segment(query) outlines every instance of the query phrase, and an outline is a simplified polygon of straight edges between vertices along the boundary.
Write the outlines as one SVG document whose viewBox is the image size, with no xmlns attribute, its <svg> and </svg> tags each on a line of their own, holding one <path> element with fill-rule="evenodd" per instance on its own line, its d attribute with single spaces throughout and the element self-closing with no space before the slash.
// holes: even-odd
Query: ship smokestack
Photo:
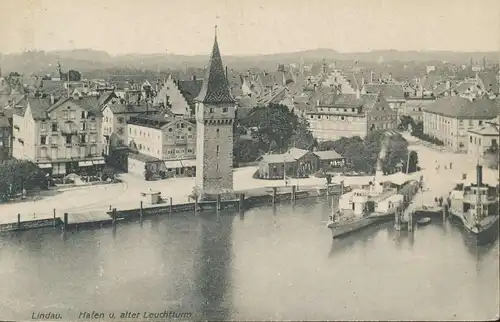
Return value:
<svg viewBox="0 0 500 322">
<path fill-rule="evenodd" d="M 477 165 L 476 168 L 477 181 L 477 185 L 480 186 L 482 185 L 482 167 L 481 165 Z"/>
</svg>

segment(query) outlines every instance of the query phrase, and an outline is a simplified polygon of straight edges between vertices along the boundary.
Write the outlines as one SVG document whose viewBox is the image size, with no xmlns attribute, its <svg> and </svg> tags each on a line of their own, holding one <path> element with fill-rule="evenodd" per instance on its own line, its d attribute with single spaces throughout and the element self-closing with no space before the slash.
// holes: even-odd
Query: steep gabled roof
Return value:
<svg viewBox="0 0 500 322">
<path fill-rule="evenodd" d="M 189 105 L 193 105 L 195 98 L 199 95 L 203 85 L 203 80 L 199 80 L 193 79 L 194 80 L 182 81 L 178 81 L 178 87 L 181 93 L 186 100 Z"/>
<path fill-rule="evenodd" d="M 111 100 L 114 98 L 118 98 L 118 97 L 114 91 L 113 92 L 107 93 L 106 93 L 99 98 L 98 104 L 101 108 L 102 107 L 106 104 Z"/>
<path fill-rule="evenodd" d="M 204 103 L 212 104 L 223 103 L 236 103 L 230 92 L 228 81 L 226 77 L 222 61 L 216 35 L 212 52 L 206 71 L 202 87 L 199 94 L 195 100 Z"/>
<path fill-rule="evenodd" d="M 40 120 L 47 119 L 48 117 L 47 112 L 50 106 L 50 104 L 49 100 L 45 99 L 36 99 L 28 98 L 27 102 L 28 102 L 32 116 L 34 120 Z M 21 115 L 24 116 L 25 111 L 25 108 Z"/>
</svg>

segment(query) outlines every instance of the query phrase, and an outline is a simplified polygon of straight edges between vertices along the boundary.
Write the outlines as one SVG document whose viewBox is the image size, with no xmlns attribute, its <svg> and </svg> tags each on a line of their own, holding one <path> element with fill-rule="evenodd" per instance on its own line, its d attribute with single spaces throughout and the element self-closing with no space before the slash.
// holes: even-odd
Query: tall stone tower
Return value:
<svg viewBox="0 0 500 322">
<path fill-rule="evenodd" d="M 235 101 L 231 94 L 227 78 L 225 74 L 217 40 L 216 34 L 214 44 L 203 82 L 201 90 L 195 101 L 196 105 L 197 140 L 196 153 L 196 185 L 202 195 L 215 194 L 232 191 L 233 187 L 233 126 L 235 118 Z"/>
</svg>

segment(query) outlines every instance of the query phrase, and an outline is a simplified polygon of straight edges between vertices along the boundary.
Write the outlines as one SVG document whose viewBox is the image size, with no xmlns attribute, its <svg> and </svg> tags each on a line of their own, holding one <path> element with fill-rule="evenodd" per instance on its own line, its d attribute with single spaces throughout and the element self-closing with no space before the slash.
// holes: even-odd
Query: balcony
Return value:
<svg viewBox="0 0 500 322">
<path fill-rule="evenodd" d="M 60 125 L 60 130 L 63 135 L 73 135 L 78 134 L 78 127 L 74 122 L 70 121 L 67 121 L 61 124 Z"/>
</svg>

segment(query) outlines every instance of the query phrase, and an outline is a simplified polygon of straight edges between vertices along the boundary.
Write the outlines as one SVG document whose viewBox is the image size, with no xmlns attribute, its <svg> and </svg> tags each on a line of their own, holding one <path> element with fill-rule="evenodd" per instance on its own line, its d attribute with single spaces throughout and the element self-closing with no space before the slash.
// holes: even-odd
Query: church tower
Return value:
<svg viewBox="0 0 500 322">
<path fill-rule="evenodd" d="M 235 100 L 231 95 L 229 86 L 221 58 L 216 34 L 213 48 L 203 81 L 203 85 L 199 94 L 195 99 L 196 105 L 197 142 L 196 147 L 196 185 L 202 195 L 207 194 L 216 194 L 233 191 L 233 126 L 235 118 Z"/>
</svg>

